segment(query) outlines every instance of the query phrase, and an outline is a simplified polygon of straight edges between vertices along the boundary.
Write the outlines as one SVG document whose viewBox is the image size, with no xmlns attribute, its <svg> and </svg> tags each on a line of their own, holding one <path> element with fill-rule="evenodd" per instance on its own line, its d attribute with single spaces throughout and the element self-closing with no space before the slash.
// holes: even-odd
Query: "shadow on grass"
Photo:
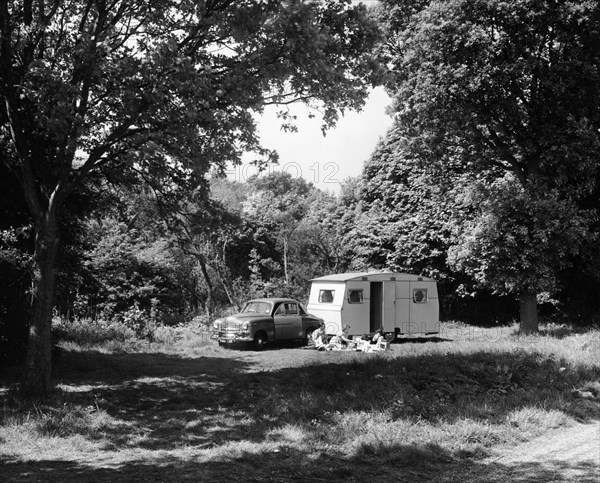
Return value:
<svg viewBox="0 0 600 483">
<path fill-rule="evenodd" d="M 486 466 L 436 447 L 392 446 L 362 448 L 355 452 L 361 456 L 352 460 L 333 454 L 315 456 L 291 447 L 275 453 L 263 453 L 231 458 L 224 453 L 209 464 L 193 456 L 217 448 L 242 442 L 262 443 L 271 438 L 273 430 L 287 426 L 305 427 L 307 436 L 324 437 L 312 428 L 333 425 L 332 415 L 384 413 L 390 421 L 402 420 L 451 423 L 464 420 L 504 423 L 513 414 L 525 408 L 555 409 L 582 421 L 600 417 L 600 403 L 596 400 L 582 400 L 571 391 L 588 381 L 600 381 L 599 367 L 572 367 L 557 358 L 523 352 L 419 355 L 318 353 L 296 349 L 249 354 L 217 350 L 195 358 L 161 354 L 105 354 L 97 352 L 65 352 L 54 373 L 59 386 L 54 406 L 93 408 L 110 418 L 93 430 L 83 424 L 56 432 L 60 436 L 82 435 L 104 443 L 103 450 L 167 451 L 176 456 L 181 448 L 188 448 L 181 457 L 152 455 L 152 462 L 145 465 L 130 459 L 122 468 L 98 470 L 79 464 L 52 461 L 20 463 L 0 460 L 11 481 L 31 481 L 31 474 L 46 481 L 61 481 L 68 472 L 68 480 L 142 481 L 150 475 L 156 480 L 199 481 L 253 480 L 318 479 L 327 481 L 402 478 L 427 481 L 442 468 L 484 481 L 547 481 L 564 468 L 527 465 L 504 467 L 499 463 Z M 251 372 L 253 363 L 270 358 L 299 358 L 293 367 Z M 7 407 L 7 394 L 0 394 L 0 404 Z M 576 467 L 586 478 L 591 468 Z"/>
<path fill-rule="evenodd" d="M 121 465 L 100 468 L 70 461 L 38 461 L 16 462 L 0 455 L 0 464 L 5 480 L 14 483 L 36 481 L 71 481 L 86 482 L 99 481 L 122 482 L 155 481 L 195 482 L 202 481 L 220 482 L 243 481 L 396 481 L 417 483 L 434 481 L 444 483 L 455 481 L 501 483 L 508 481 L 520 481 L 534 483 L 544 483 L 550 481 L 576 481 L 580 483 L 597 483 L 598 467 L 591 461 L 575 462 L 553 461 L 541 463 L 522 463 L 507 465 L 497 462 L 487 464 L 471 460 L 458 460 L 445 453 L 441 447 L 432 446 L 417 449 L 411 446 L 397 446 L 386 448 L 387 453 L 385 457 L 372 458 L 367 455 L 355 458 L 346 458 L 333 454 L 322 454 L 316 457 L 293 449 L 287 449 L 277 452 L 250 454 L 224 461 L 203 461 L 192 456 L 182 459 L 167 456 L 151 462 L 137 461 L 127 462 Z"/>
<path fill-rule="evenodd" d="M 446 338 L 434 336 L 429 337 L 400 337 L 393 340 L 392 344 L 418 343 L 426 343 L 430 342 L 433 343 L 446 342 L 450 342 L 453 340 Z"/>
</svg>

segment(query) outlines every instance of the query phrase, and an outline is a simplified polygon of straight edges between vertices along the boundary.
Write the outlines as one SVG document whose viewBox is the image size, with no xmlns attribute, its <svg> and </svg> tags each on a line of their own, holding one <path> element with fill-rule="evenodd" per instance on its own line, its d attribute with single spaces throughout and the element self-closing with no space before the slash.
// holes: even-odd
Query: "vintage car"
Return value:
<svg viewBox="0 0 600 483">
<path fill-rule="evenodd" d="M 236 343 L 251 343 L 256 350 L 261 350 L 267 342 L 296 340 L 308 343 L 311 333 L 321 324 L 322 319 L 307 314 L 301 304 L 294 299 L 282 298 L 264 298 L 252 300 L 246 303 L 241 312 L 224 318 L 215 320 L 213 324 L 214 331 L 213 336 L 221 346 Z"/>
</svg>

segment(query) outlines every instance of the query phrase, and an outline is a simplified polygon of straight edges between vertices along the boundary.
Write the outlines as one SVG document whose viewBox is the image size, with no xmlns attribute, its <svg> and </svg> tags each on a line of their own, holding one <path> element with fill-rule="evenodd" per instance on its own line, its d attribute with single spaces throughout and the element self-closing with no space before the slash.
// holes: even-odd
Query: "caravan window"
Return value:
<svg viewBox="0 0 600 483">
<path fill-rule="evenodd" d="M 428 301 L 427 289 L 414 289 L 413 292 L 413 301 L 416 303 L 427 303 Z"/>
<path fill-rule="evenodd" d="M 361 289 L 349 289 L 348 294 L 348 302 L 351 303 L 362 303 L 363 301 L 363 290 Z"/>
<path fill-rule="evenodd" d="M 320 303 L 332 303 L 334 298 L 335 291 L 333 290 L 320 290 L 319 295 L 319 299 L 318 299 Z"/>
</svg>

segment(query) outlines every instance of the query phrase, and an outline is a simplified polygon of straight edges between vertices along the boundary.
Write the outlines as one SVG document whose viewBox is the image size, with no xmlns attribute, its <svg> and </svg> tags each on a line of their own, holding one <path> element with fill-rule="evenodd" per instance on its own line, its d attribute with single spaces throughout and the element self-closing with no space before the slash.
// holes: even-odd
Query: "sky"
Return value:
<svg viewBox="0 0 600 483">
<path fill-rule="evenodd" d="M 294 176 L 301 176 L 322 190 L 337 194 L 340 190 L 340 182 L 346 178 L 360 175 L 364 163 L 369 157 L 392 123 L 392 119 L 385 113 L 385 109 L 390 103 L 390 99 L 382 88 L 376 88 L 371 93 L 361 112 L 347 112 L 338 122 L 336 127 L 327 131 L 325 138 L 320 129 L 321 121 L 318 117 L 312 119 L 308 118 L 308 109 L 302 104 L 291 106 L 292 113 L 298 116 L 297 122 L 298 132 L 292 133 L 280 130 L 281 120 L 276 117 L 276 107 L 266 109 L 258 125 L 263 147 L 276 150 L 279 154 L 279 164 L 270 166 L 267 171 L 285 171 Z M 229 170 L 228 175 L 230 179 L 242 182 L 258 172 L 247 163 Z"/>
</svg>

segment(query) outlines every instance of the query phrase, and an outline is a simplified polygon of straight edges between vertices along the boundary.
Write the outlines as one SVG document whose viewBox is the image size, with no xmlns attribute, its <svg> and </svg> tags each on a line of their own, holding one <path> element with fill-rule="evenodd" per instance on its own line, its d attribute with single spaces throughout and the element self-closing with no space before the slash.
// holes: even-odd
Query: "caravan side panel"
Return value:
<svg viewBox="0 0 600 483">
<path fill-rule="evenodd" d="M 397 282 L 396 294 L 396 326 L 401 335 L 410 336 L 420 334 L 429 334 L 439 332 L 439 305 L 437 289 L 437 283 L 432 280 L 409 280 Z"/>
<path fill-rule="evenodd" d="M 410 324 L 410 281 L 396 281 L 396 300 L 395 309 L 396 313 L 395 324 L 400 333 L 408 335 L 411 329 Z"/>
<path fill-rule="evenodd" d="M 325 321 L 326 330 L 328 334 L 336 334 L 341 332 L 341 327 L 342 307 L 344 302 L 346 282 L 337 282 L 326 281 L 322 282 L 313 282 L 311 286 L 311 290 L 307 307 L 307 312 Z"/>
<path fill-rule="evenodd" d="M 423 334 L 439 332 L 439 305 L 436 282 L 432 281 L 412 281 L 410 284 L 410 294 L 411 298 L 410 305 L 410 321 L 411 333 L 418 333 Z"/>
</svg>

